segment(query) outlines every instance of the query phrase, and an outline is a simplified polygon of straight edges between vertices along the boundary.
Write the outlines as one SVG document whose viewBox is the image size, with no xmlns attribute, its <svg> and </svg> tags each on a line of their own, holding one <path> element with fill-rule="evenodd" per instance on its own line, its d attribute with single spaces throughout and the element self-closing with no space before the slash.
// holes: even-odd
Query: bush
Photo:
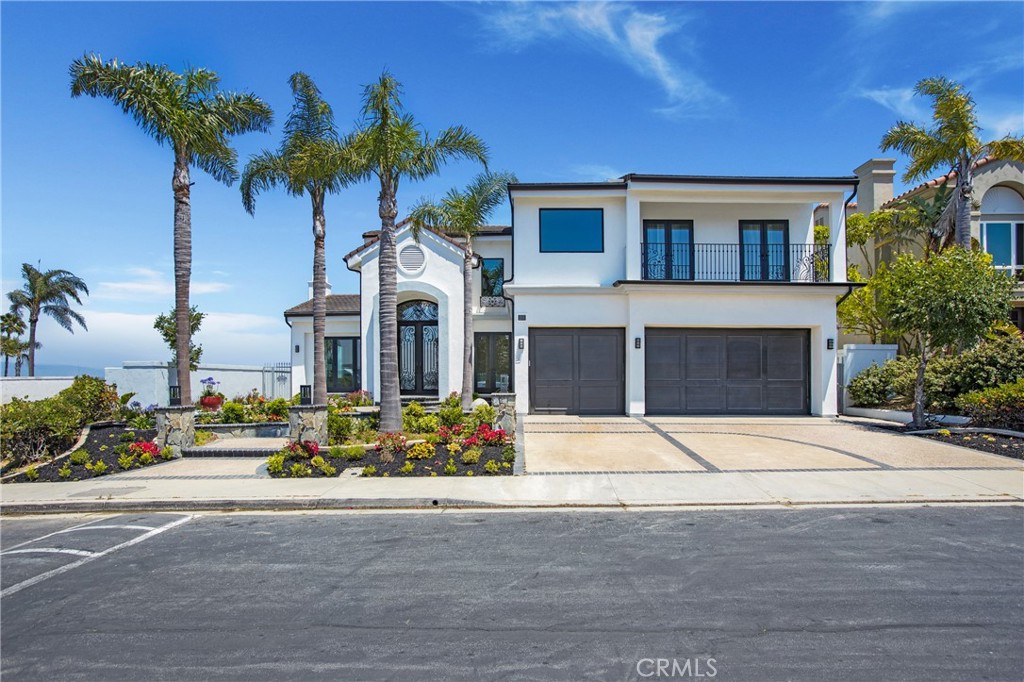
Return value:
<svg viewBox="0 0 1024 682">
<path fill-rule="evenodd" d="M 425 442 L 417 443 L 410 447 L 406 455 L 407 460 L 418 459 L 427 459 L 432 458 L 435 454 L 435 449 L 433 445 Z"/>
<path fill-rule="evenodd" d="M 65 462 L 59 470 L 58 468 L 58 474 L 61 479 L 68 479 L 72 474 L 72 470 L 69 462 Z"/>
<path fill-rule="evenodd" d="M 232 401 L 227 401 L 222 404 L 220 415 L 220 419 L 221 423 L 230 424 L 245 423 L 245 407 L 240 403 Z"/>
<path fill-rule="evenodd" d="M 507 463 L 511 463 L 515 461 L 515 450 L 514 446 L 510 444 L 503 447 L 502 450 L 502 458 L 503 462 Z"/>
<path fill-rule="evenodd" d="M 886 405 L 892 402 L 902 403 L 913 400 L 913 391 L 918 361 L 916 357 L 906 356 L 891 360 L 880 366 L 874 363 L 856 376 L 850 383 L 848 388 L 853 404 L 864 407 L 874 407 Z"/>
<path fill-rule="evenodd" d="M 399 473 L 406 474 L 404 475 L 412 474 L 415 468 L 414 462 L 407 460 L 399 469 Z"/>
<path fill-rule="evenodd" d="M 269 456 L 267 463 L 267 471 L 271 474 L 278 474 L 283 473 L 285 457 L 281 454 L 277 454 Z"/>
<path fill-rule="evenodd" d="M 146 452 L 139 456 L 139 463 L 143 466 L 147 466 L 151 465 L 154 461 L 153 455 L 148 452 Z"/>
<path fill-rule="evenodd" d="M 290 469 L 290 477 L 296 478 L 309 477 L 312 473 L 311 469 L 306 465 L 300 462 L 295 462 Z"/>
<path fill-rule="evenodd" d="M 361 475 L 365 477 L 370 477 L 376 475 L 376 466 L 370 465 L 364 468 Z"/>
<path fill-rule="evenodd" d="M 375 448 L 379 454 L 382 462 L 391 462 L 396 454 L 406 448 L 406 439 L 403 434 L 386 432 L 378 435 L 376 442 Z"/>
<path fill-rule="evenodd" d="M 478 449 L 470 449 L 462 454 L 461 460 L 464 465 L 474 465 L 479 462 L 482 452 Z"/>
<path fill-rule="evenodd" d="M 472 411 L 466 420 L 466 423 L 472 431 L 476 431 L 481 425 L 485 425 L 491 427 L 495 422 L 497 418 L 496 410 L 491 405 L 479 405 Z"/>
<path fill-rule="evenodd" d="M 455 475 L 457 472 L 457 467 L 455 464 L 454 459 L 450 458 L 446 464 L 443 470 L 445 475 Z"/>
<path fill-rule="evenodd" d="M 11 459 L 12 465 L 16 467 L 59 454 L 73 445 L 79 434 L 81 426 L 80 412 L 68 406 L 59 396 L 37 401 L 26 401 L 15 398 L 8 404 L 0 407 L 0 456 Z"/>
<path fill-rule="evenodd" d="M 72 385 L 57 394 L 56 398 L 77 412 L 79 420 L 82 425 L 94 422 L 112 419 L 120 412 L 120 400 L 115 387 L 107 384 L 104 380 L 86 375 L 75 377 Z"/>
<path fill-rule="evenodd" d="M 355 429 L 355 418 L 333 412 L 329 412 L 327 420 L 328 432 L 328 438 L 330 443 L 341 444 L 351 437 Z"/>
<path fill-rule="evenodd" d="M 76 450 L 70 454 L 69 459 L 70 463 L 76 465 L 84 465 L 90 462 L 90 456 L 88 452 L 84 450 Z"/>
<path fill-rule="evenodd" d="M 1024 378 L 1012 383 L 1008 383 L 978 391 L 967 393 L 957 398 L 956 405 L 964 414 L 971 417 L 972 423 L 981 426 L 1019 430 L 1024 430 Z"/>
<path fill-rule="evenodd" d="M 450 407 L 446 406 L 442 406 L 438 412 L 437 418 L 441 427 L 456 427 L 464 424 L 465 414 L 460 406 Z"/>
<path fill-rule="evenodd" d="M 123 470 L 127 470 L 133 468 L 136 464 L 136 457 L 134 454 L 126 453 L 118 456 L 118 466 Z"/>
<path fill-rule="evenodd" d="M 362 446 L 355 445 L 342 448 L 336 448 L 341 452 L 337 455 L 335 455 L 335 448 L 331 448 L 331 456 L 334 457 L 336 456 L 341 457 L 349 461 L 357 461 L 364 458 L 366 450 Z"/>
<path fill-rule="evenodd" d="M 94 475 L 99 476 L 103 475 L 108 469 L 107 465 L 102 460 L 98 460 L 90 464 L 86 464 L 86 468 L 91 471 Z"/>
<path fill-rule="evenodd" d="M 496 460 L 488 460 L 484 465 L 484 469 L 485 473 L 492 475 L 500 473 L 500 466 Z"/>
<path fill-rule="evenodd" d="M 34 481 L 39 478 L 39 474 L 35 467 L 30 467 L 24 472 L 26 477 L 29 481 Z"/>
<path fill-rule="evenodd" d="M 206 430 L 196 430 L 194 433 L 194 442 L 195 446 L 202 446 L 216 439 L 217 437 L 213 432 Z"/>
<path fill-rule="evenodd" d="M 170 446 L 166 446 L 160 450 L 159 454 L 162 459 L 166 461 L 173 459 L 173 450 Z"/>
</svg>

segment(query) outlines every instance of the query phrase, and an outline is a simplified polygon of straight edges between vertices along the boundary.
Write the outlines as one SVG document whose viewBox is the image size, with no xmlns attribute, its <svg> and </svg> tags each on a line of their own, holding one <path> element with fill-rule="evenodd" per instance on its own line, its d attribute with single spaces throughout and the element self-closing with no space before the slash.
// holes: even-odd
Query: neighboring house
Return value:
<svg viewBox="0 0 1024 682">
<path fill-rule="evenodd" d="M 1024 331 L 1024 163 L 986 158 L 978 161 L 974 168 L 974 195 L 976 203 L 971 212 L 971 234 L 983 250 L 992 255 L 994 266 L 1011 274 L 1018 282 L 1011 310 L 1011 321 Z M 866 213 L 876 210 L 897 207 L 900 202 L 919 197 L 927 200 L 934 196 L 938 188 L 945 182 L 952 191 L 956 181 L 956 173 L 952 172 L 921 184 L 898 196 L 893 197 L 894 159 L 871 159 L 856 170 L 860 183 L 858 189 L 859 210 Z M 847 251 L 850 262 L 860 262 L 862 257 L 858 248 L 852 247 Z M 880 259 L 886 259 L 886 254 L 875 252 L 875 266 Z"/>
<path fill-rule="evenodd" d="M 856 177 L 720 177 L 629 174 L 615 181 L 592 183 L 517 183 L 509 186 L 513 227 L 488 226 L 473 242 L 481 263 L 474 273 L 475 387 L 479 394 L 514 391 L 519 412 L 566 414 L 836 414 L 836 299 L 847 293 L 844 205 L 856 188 Z M 461 388 L 462 326 L 462 248 L 458 239 L 424 230 L 416 243 L 407 224 L 397 229 L 400 387 L 405 395 L 436 398 Z M 379 380 L 377 236 L 364 234 L 365 243 L 344 258 L 349 268 L 360 273 L 362 291 L 357 313 L 353 300 L 338 301 L 328 319 L 328 348 L 342 344 L 354 359 L 342 364 L 343 352 L 328 356 L 328 377 L 346 377 L 344 391 L 354 386 L 376 394 Z M 311 383 L 311 302 L 286 312 L 292 330 L 295 384 Z M 828 204 L 829 243 L 814 245 L 814 210 L 821 203 Z"/>
</svg>

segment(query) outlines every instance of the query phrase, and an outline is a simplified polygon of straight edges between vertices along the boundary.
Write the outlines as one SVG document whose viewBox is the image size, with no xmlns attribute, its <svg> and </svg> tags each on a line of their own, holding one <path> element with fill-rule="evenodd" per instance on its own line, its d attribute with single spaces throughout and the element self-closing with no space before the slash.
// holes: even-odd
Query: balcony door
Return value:
<svg viewBox="0 0 1024 682">
<path fill-rule="evenodd" d="M 644 220 L 643 224 L 644 232 L 643 255 L 643 279 L 654 280 L 690 280 L 694 278 L 693 257 L 694 248 L 693 239 L 693 221 Z"/>
<path fill-rule="evenodd" d="M 740 221 L 740 265 L 741 279 L 745 281 L 788 281 L 789 266 L 788 259 L 788 221 L 781 220 L 775 221 Z"/>
<path fill-rule="evenodd" d="M 436 303 L 425 301 L 412 301 L 398 305 L 398 335 L 400 392 L 404 394 L 419 395 L 437 394 L 438 388 L 439 346 L 438 321 L 438 307 Z"/>
</svg>

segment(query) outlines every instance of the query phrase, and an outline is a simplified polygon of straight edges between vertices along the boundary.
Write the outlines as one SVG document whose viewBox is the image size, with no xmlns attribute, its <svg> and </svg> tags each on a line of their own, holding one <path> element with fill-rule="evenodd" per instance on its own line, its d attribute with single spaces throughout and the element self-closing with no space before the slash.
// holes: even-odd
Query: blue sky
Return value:
<svg viewBox="0 0 1024 682">
<path fill-rule="evenodd" d="M 388 67 L 406 87 L 405 104 L 429 132 L 461 122 L 489 143 L 493 168 L 513 170 L 524 181 L 599 180 L 629 172 L 707 174 L 844 175 L 878 151 L 880 136 L 900 117 L 925 122 L 928 103 L 911 96 L 912 86 L 923 77 L 942 75 L 962 81 L 974 95 L 987 137 L 1022 133 L 1024 119 L 1024 4 L 1018 2 L 696 3 L 87 3 L 4 3 L 0 4 L 3 292 L 18 286 L 22 261 L 71 270 L 86 280 L 92 293 L 83 309 L 90 329 L 71 334 L 41 322 L 39 362 L 100 367 L 168 355 L 151 320 L 173 306 L 171 156 L 107 100 L 70 99 L 67 70 L 72 60 L 90 51 L 108 58 L 206 67 L 219 73 L 224 89 L 254 91 L 275 109 L 273 131 L 234 138 L 240 161 L 265 148 L 276 148 L 291 101 L 286 78 L 297 69 L 311 74 L 345 129 L 356 121 L 362 87 Z M 312 258 L 309 201 L 274 192 L 259 197 L 255 218 L 243 212 L 237 186 L 225 187 L 198 170 L 193 173 L 193 302 L 210 315 L 197 338 L 211 362 L 258 363 L 288 359 L 288 336 L 281 312 L 305 299 Z M 376 225 L 376 187 L 367 182 L 328 199 L 328 271 L 335 293 L 358 292 L 358 282 L 340 258 Z M 480 168 L 460 162 L 435 179 L 400 187 L 400 209 L 468 181 Z M 493 221 L 508 221 L 507 206 Z"/>
</svg>

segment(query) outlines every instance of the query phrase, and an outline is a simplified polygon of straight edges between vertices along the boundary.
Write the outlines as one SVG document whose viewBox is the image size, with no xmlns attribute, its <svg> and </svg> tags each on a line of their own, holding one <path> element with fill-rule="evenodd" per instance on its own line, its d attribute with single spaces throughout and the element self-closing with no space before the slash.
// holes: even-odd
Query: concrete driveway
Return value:
<svg viewBox="0 0 1024 682">
<path fill-rule="evenodd" d="M 911 436 L 886 432 L 857 421 L 804 417 L 741 418 L 711 417 L 569 417 L 533 415 L 524 419 L 526 473 L 611 472 L 711 473 L 741 471 L 781 471 L 1016 468 L 1024 470 L 1024 462 Z"/>
</svg>

